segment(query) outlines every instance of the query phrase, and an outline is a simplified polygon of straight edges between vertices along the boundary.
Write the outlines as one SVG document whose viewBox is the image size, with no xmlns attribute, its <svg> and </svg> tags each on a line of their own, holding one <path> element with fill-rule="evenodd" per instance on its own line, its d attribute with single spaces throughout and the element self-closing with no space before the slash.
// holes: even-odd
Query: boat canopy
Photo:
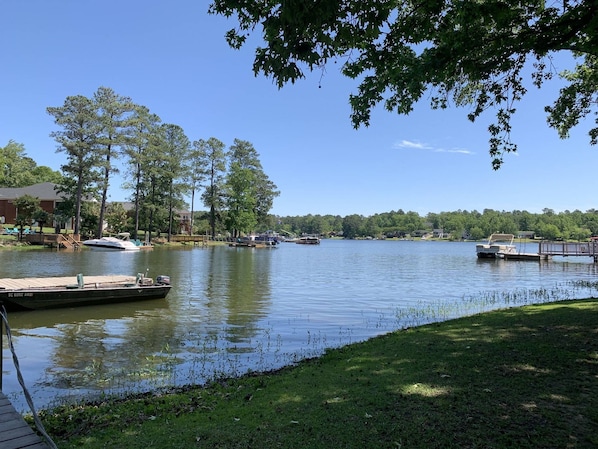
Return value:
<svg viewBox="0 0 598 449">
<path fill-rule="evenodd" d="M 514 235 L 513 234 L 509 234 L 495 233 L 490 236 L 489 240 L 493 242 L 497 242 L 502 241 L 509 242 L 513 240 L 514 239 Z"/>
</svg>

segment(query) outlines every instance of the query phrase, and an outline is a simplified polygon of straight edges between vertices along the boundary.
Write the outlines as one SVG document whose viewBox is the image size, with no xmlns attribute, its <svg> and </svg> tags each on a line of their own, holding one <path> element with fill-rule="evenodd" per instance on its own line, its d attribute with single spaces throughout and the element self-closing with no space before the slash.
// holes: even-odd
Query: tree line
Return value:
<svg viewBox="0 0 598 449">
<path fill-rule="evenodd" d="M 101 237 L 106 222 L 114 230 L 131 230 L 135 239 L 140 229 L 151 236 L 152 232 L 172 234 L 179 230 L 177 212 L 187 208 L 186 197 L 191 197 L 191 222 L 188 226 L 193 230 L 194 204 L 197 194 L 208 209 L 210 229 L 213 236 L 222 225 L 232 235 L 250 232 L 265 222 L 274 200 L 279 194 L 276 186 L 264 172 L 257 151 L 250 142 L 238 139 L 227 149 L 225 144 L 215 137 L 191 141 L 179 125 L 165 123 L 145 106 L 136 104 L 128 97 L 118 95 L 110 88 L 100 87 L 91 98 L 80 95 L 67 97 L 62 106 L 46 108 L 59 129 L 50 134 L 58 144 L 57 151 L 66 154 L 66 161 L 58 174 L 41 167 L 34 171 L 35 163 L 26 156 L 23 145 L 10 142 L 0 153 L 0 186 L 17 187 L 45 181 L 55 182 L 66 200 L 56 212 L 56 217 L 75 217 L 74 230 L 75 234 L 86 233 Z M 114 174 L 118 172 L 118 159 L 125 168 L 123 188 L 129 191 L 133 209 L 130 214 L 126 213 L 121 204 L 108 204 L 108 191 Z M 16 164 L 30 170 L 14 170 Z"/>
<path fill-rule="evenodd" d="M 456 240 L 483 240 L 493 233 L 508 233 L 516 235 L 522 232 L 527 232 L 535 238 L 573 240 L 582 241 L 598 234 L 598 210 L 593 209 L 583 212 L 578 210 L 559 212 L 546 208 L 540 213 L 531 213 L 527 211 L 516 210 L 510 212 L 485 209 L 481 212 L 461 210 L 451 212 L 431 213 L 422 216 L 415 212 L 399 210 L 366 216 L 354 214 L 343 217 L 336 215 L 317 215 L 277 217 L 278 229 L 283 234 L 310 234 L 336 236 L 347 238 L 402 238 L 440 230 L 445 238 Z"/>
</svg>

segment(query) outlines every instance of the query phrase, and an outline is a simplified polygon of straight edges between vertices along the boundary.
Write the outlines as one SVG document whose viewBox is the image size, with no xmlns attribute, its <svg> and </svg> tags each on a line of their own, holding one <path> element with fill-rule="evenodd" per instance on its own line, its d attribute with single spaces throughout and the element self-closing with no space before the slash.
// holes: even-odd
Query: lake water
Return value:
<svg viewBox="0 0 598 449">
<path fill-rule="evenodd" d="M 323 240 L 319 246 L 284 243 L 273 249 L 256 249 L 220 247 L 160 249 L 135 253 L 83 251 L 1 251 L 0 277 L 16 277 L 127 274 L 149 271 L 149 276 L 170 275 L 173 287 L 167 299 L 127 304 L 15 313 L 8 314 L 14 345 L 27 387 L 38 409 L 63 401 L 105 393 L 124 393 L 206 382 L 215 378 L 277 368 L 307 357 L 317 356 L 328 348 L 348 344 L 397 329 L 508 306 L 596 296 L 595 288 L 579 286 L 580 281 L 595 282 L 598 268 L 589 258 L 542 262 L 476 260 L 475 243 Z M 3 391 L 21 412 L 27 408 L 4 335 L 3 348 Z"/>
</svg>

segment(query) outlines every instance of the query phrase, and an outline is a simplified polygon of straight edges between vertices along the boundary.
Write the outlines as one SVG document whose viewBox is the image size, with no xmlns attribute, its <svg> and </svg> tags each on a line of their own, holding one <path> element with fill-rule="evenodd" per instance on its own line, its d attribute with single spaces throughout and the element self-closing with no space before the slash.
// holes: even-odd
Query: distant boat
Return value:
<svg viewBox="0 0 598 449">
<path fill-rule="evenodd" d="M 117 234 L 115 237 L 104 237 L 97 239 L 92 239 L 81 242 L 89 248 L 128 251 L 138 251 L 140 248 L 140 246 L 130 240 L 130 234 L 125 232 Z"/>
<path fill-rule="evenodd" d="M 267 235 L 250 235 L 238 238 L 235 242 L 228 243 L 230 247 L 242 247 L 255 248 L 274 247 L 278 244 L 278 240 L 275 237 Z"/>
<path fill-rule="evenodd" d="M 309 244 L 311 245 L 320 244 L 320 238 L 315 236 L 302 236 L 295 241 L 295 243 L 300 244 Z"/>
<path fill-rule="evenodd" d="M 8 278 L 0 279 L 0 304 L 4 305 L 7 310 L 31 310 L 117 303 L 151 299 L 165 298 L 171 289 L 169 276 L 158 276 L 155 282 L 141 273 L 136 276 L 97 276 L 83 277 L 82 273 L 74 277 L 56 277 L 12 279 Z"/>
<path fill-rule="evenodd" d="M 513 254 L 517 252 L 516 246 L 513 243 L 515 236 L 512 234 L 507 234 L 495 233 L 490 236 L 487 243 L 483 244 L 476 244 L 476 253 L 478 258 L 497 258 L 504 257 L 505 254 Z"/>
</svg>

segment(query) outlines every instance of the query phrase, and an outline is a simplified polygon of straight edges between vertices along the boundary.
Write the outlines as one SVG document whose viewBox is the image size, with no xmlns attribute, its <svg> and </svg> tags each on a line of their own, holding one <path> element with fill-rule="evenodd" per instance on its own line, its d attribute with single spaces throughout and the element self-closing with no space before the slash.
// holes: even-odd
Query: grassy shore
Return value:
<svg viewBox="0 0 598 449">
<path fill-rule="evenodd" d="M 196 387 L 65 408 L 42 412 L 42 420 L 59 448 L 423 448 L 598 448 L 598 300 L 593 299 L 508 309 L 397 332 L 327 352 L 324 356 L 273 372 L 220 381 L 205 387 Z"/>
</svg>

